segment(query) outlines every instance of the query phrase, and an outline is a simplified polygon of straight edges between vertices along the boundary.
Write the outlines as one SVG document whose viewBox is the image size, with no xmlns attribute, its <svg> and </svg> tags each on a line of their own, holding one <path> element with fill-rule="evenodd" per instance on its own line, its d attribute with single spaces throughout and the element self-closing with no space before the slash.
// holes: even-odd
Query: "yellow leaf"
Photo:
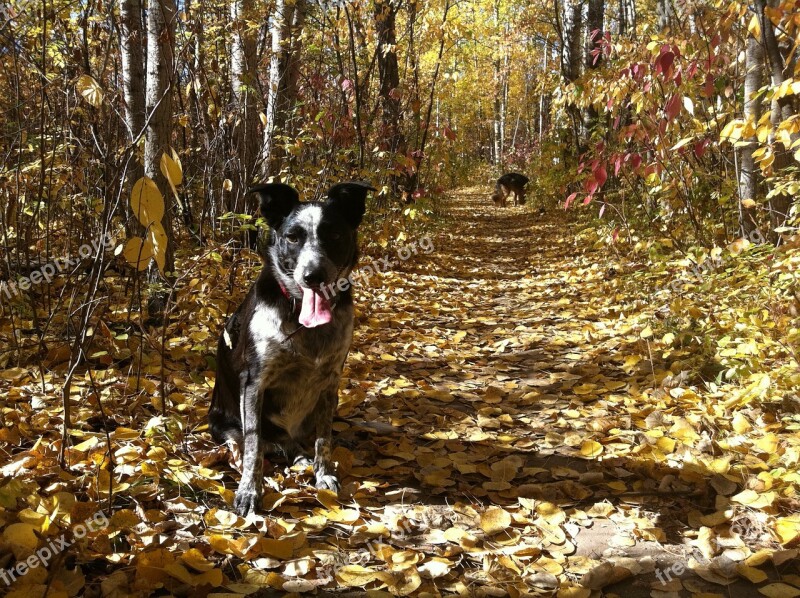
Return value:
<svg viewBox="0 0 800 598">
<path fill-rule="evenodd" d="M 198 572 L 205 572 L 213 569 L 217 566 L 213 562 L 209 561 L 197 548 L 191 548 L 179 556 L 180 560 Z"/>
<path fill-rule="evenodd" d="M 744 238 L 740 238 L 732 242 L 727 248 L 732 256 L 737 256 L 752 245 L 750 241 Z"/>
<path fill-rule="evenodd" d="M 374 581 L 377 577 L 377 572 L 359 565 L 346 565 L 336 570 L 336 580 L 341 584 L 350 587 L 362 587 Z"/>
<path fill-rule="evenodd" d="M 755 38 L 759 40 L 761 39 L 761 28 L 759 19 L 758 15 L 754 14 L 750 20 L 748 26 L 748 30 L 751 35 Z"/>
<path fill-rule="evenodd" d="M 736 412 L 732 419 L 732 426 L 735 432 L 739 434 L 743 434 L 752 429 L 751 425 L 744 415 L 740 412 Z"/>
<path fill-rule="evenodd" d="M 741 563 L 736 566 L 737 573 L 748 580 L 753 583 L 760 583 L 769 578 L 766 573 L 759 569 Z"/>
<path fill-rule="evenodd" d="M 748 209 L 752 208 L 756 206 L 756 202 L 752 199 L 749 198 L 741 200 L 741 203 L 744 208 Z"/>
<path fill-rule="evenodd" d="M 507 529 L 511 524 L 512 519 L 510 513 L 499 507 L 490 507 L 481 515 L 480 526 L 485 533 L 491 535 Z"/>
<path fill-rule="evenodd" d="M 145 580 L 152 586 L 161 583 L 167 579 L 166 567 L 170 564 L 174 562 L 174 558 L 167 549 L 161 548 L 139 554 L 136 563 L 136 575 L 137 581 L 141 580 Z"/>
<path fill-rule="evenodd" d="M 169 156 L 166 152 L 162 154 L 160 165 L 160 170 L 167 180 L 176 196 L 177 194 L 177 186 L 182 183 L 182 166 L 176 153 L 172 150 L 174 158 Z"/>
<path fill-rule="evenodd" d="M 582 443 L 580 451 L 582 456 L 586 458 L 594 458 L 600 456 L 603 452 L 603 446 L 596 441 L 591 440 L 587 440 Z"/>
<path fill-rule="evenodd" d="M 153 251 L 152 244 L 146 243 L 141 237 L 133 237 L 127 241 L 123 250 L 123 256 L 128 263 L 141 271 L 145 269 L 153 255 Z"/>
<path fill-rule="evenodd" d="M 432 578 L 436 578 L 441 577 L 449 573 L 453 563 L 445 559 L 435 557 L 418 567 L 418 569 L 425 577 Z"/>
<path fill-rule="evenodd" d="M 773 433 L 766 434 L 755 443 L 755 446 L 765 453 L 771 454 L 776 452 L 779 444 L 779 439 L 777 435 Z"/>
<path fill-rule="evenodd" d="M 17 561 L 23 560 L 34 553 L 38 545 L 38 539 L 35 533 L 35 529 L 34 525 L 27 523 L 14 523 L 6 527 L 3 533 L 3 538 L 10 546 Z"/>
<path fill-rule="evenodd" d="M 769 598 L 795 598 L 800 596 L 800 589 L 794 587 L 784 583 L 773 583 L 758 589 L 760 590 L 758 591 Z"/>
<path fill-rule="evenodd" d="M 762 494 L 759 494 L 752 490 L 748 489 L 738 494 L 733 496 L 731 500 L 738 503 L 750 506 L 754 508 L 763 508 L 772 504 L 776 497 L 775 492 L 766 492 Z"/>
<path fill-rule="evenodd" d="M 647 339 L 653 336 L 653 332 L 651 327 L 650 326 L 646 326 L 640 333 L 640 338 L 645 339 Z"/>
<path fill-rule="evenodd" d="M 87 102 L 94 107 L 99 107 L 102 103 L 104 96 L 102 89 L 96 80 L 90 76 L 85 74 L 80 76 L 76 84 L 76 89 Z"/>
<path fill-rule="evenodd" d="M 164 273 L 167 242 L 168 241 L 166 232 L 160 222 L 153 222 L 148 229 L 148 235 L 146 243 L 150 243 L 152 248 L 153 256 L 157 264 L 160 271 Z"/>
<path fill-rule="evenodd" d="M 557 598 L 588 598 L 592 594 L 592 590 L 588 588 L 576 587 L 563 587 L 558 590 Z"/>
<path fill-rule="evenodd" d="M 142 225 L 146 227 L 155 222 L 160 222 L 164 215 L 164 204 L 163 197 L 156 184 L 153 180 L 146 176 L 139 179 L 134 185 L 131 194 L 130 202 L 132 210 Z"/>
<path fill-rule="evenodd" d="M 294 548 L 294 543 L 289 539 L 279 539 L 261 538 L 257 544 L 258 550 L 262 553 L 281 559 L 289 559 L 292 555 Z"/>
<path fill-rule="evenodd" d="M 720 133 L 720 139 L 723 141 L 733 142 L 738 140 L 741 136 L 744 125 L 744 121 L 740 119 L 734 119 L 727 124 Z"/>
<path fill-rule="evenodd" d="M 779 518 L 776 523 L 775 526 L 776 531 L 780 538 L 782 544 L 788 544 L 800 536 L 800 515 L 795 514 L 785 518 Z"/>
</svg>

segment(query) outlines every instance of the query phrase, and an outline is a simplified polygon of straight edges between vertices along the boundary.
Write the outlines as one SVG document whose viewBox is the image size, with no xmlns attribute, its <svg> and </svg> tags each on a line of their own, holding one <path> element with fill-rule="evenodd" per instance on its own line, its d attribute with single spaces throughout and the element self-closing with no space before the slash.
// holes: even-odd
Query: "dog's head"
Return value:
<svg viewBox="0 0 800 598">
<path fill-rule="evenodd" d="M 356 264 L 358 253 L 356 232 L 365 212 L 367 192 L 376 190 L 368 184 L 359 182 L 344 182 L 330 187 L 325 201 L 300 202 L 298 192 L 291 186 L 279 183 L 257 185 L 250 190 L 259 197 L 261 212 L 270 226 L 269 256 L 275 276 L 286 291 L 294 297 L 302 300 L 299 321 L 305 327 L 315 327 L 329 322 L 332 316 L 331 309 L 339 281 L 347 278 Z"/>
</svg>

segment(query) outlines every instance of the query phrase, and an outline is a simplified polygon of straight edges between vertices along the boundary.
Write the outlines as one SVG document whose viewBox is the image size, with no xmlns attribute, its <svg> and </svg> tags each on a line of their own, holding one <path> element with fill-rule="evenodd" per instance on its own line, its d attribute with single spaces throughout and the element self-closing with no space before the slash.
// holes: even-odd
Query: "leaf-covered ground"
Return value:
<svg viewBox="0 0 800 598">
<path fill-rule="evenodd" d="M 11 585 L 12 596 L 276 595 L 286 591 L 326 593 L 381 591 L 397 595 L 684 596 L 800 596 L 797 415 L 757 408 L 740 399 L 747 385 L 704 383 L 654 337 L 659 307 L 648 302 L 659 277 L 639 277 L 641 265 L 611 260 L 606 251 L 588 251 L 562 213 L 539 214 L 534 207 L 494 210 L 483 188 L 454 194 L 446 223 L 409 252 L 388 254 L 394 267 L 358 291 L 358 327 L 343 385 L 335 456 L 344 485 L 339 497 L 309 487 L 309 471 L 286 471 L 284 463 L 268 464 L 263 513 L 245 520 L 228 511 L 238 479 L 224 448 L 215 446 L 202 427 L 213 377 L 208 360 L 220 322 L 244 292 L 244 282 L 231 294 L 225 283 L 250 276 L 230 275 L 230 265 L 207 257 L 178 304 L 197 303 L 196 312 L 171 324 L 161 364 L 161 331 L 154 331 L 138 346 L 112 320 L 95 332 L 105 338 L 73 389 L 74 425 L 67 472 L 58 467 L 62 357 L 49 353 L 50 370 L 9 367 L 2 371 L 2 483 L 0 487 L 0 566 L 7 570 L 62 535 L 69 543 L 43 567 L 32 568 Z M 169 416 L 157 415 L 163 393 L 169 397 Z M 112 494 L 114 509 L 107 524 L 103 515 Z M 193 273 L 192 258 L 184 257 L 186 273 Z M 97 524 L 74 531 L 94 515 Z"/>
</svg>

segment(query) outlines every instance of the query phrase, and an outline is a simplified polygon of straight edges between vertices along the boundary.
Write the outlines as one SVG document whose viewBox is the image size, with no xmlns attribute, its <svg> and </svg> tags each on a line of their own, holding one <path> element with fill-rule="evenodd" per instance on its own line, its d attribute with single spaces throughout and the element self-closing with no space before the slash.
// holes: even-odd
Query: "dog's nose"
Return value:
<svg viewBox="0 0 800 598">
<path fill-rule="evenodd" d="M 325 273 L 323 269 L 313 269 L 305 271 L 303 276 L 303 280 L 306 286 L 310 288 L 322 286 L 321 285 L 326 282 Z"/>
</svg>

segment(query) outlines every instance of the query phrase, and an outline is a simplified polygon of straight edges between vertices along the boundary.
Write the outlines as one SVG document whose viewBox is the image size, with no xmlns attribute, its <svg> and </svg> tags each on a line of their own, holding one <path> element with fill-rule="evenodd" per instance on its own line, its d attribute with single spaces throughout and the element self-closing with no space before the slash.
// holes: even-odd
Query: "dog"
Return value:
<svg viewBox="0 0 800 598">
<path fill-rule="evenodd" d="M 316 487 L 338 492 L 340 485 L 331 461 L 333 419 L 338 403 L 338 386 L 353 334 L 353 303 L 350 285 L 336 285 L 337 281 L 348 280 L 358 260 L 357 230 L 365 213 L 367 193 L 376 189 L 363 182 L 346 182 L 331 186 L 324 201 L 301 202 L 297 190 L 282 183 L 260 184 L 250 189 L 259 199 L 261 213 L 269 225 L 269 243 L 262 256 L 265 264 L 247 296 L 226 324 L 218 342 L 217 372 L 209 413 L 209 427 L 215 441 L 232 444 L 242 452 L 242 476 L 232 507 L 243 516 L 259 507 L 262 493 L 264 452 L 283 454 L 290 464 L 312 465 Z"/>
<path fill-rule="evenodd" d="M 491 198 L 496 206 L 506 208 L 506 200 L 510 194 L 514 193 L 514 205 L 525 205 L 525 187 L 529 181 L 527 177 L 519 173 L 511 172 L 503 175 L 497 179 L 495 190 Z"/>
</svg>

